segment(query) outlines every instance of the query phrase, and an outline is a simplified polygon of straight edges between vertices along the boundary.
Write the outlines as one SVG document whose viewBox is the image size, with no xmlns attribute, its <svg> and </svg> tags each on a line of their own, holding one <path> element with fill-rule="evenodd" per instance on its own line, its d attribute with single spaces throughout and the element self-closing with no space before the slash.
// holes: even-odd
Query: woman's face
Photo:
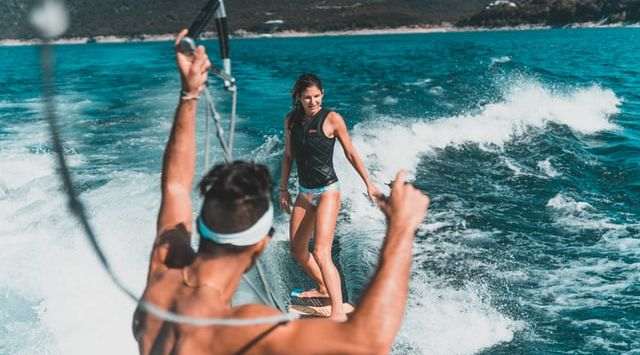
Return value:
<svg viewBox="0 0 640 355">
<path fill-rule="evenodd" d="M 303 91 L 300 95 L 300 101 L 302 105 L 307 116 L 311 116 L 317 113 L 321 109 L 323 96 L 323 92 L 316 86 L 310 86 Z"/>
</svg>

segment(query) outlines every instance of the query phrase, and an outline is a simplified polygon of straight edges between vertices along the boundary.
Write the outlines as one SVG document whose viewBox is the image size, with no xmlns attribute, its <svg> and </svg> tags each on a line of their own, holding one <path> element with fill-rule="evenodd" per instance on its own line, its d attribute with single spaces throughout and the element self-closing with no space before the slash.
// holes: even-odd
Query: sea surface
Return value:
<svg viewBox="0 0 640 355">
<path fill-rule="evenodd" d="M 277 182 L 283 148 L 283 117 L 290 107 L 291 83 L 303 72 L 315 72 L 324 80 L 326 105 L 344 116 L 355 144 L 374 180 L 383 190 L 399 169 L 408 169 L 411 180 L 432 197 L 432 208 L 416 236 L 407 313 L 393 349 L 393 354 L 640 354 L 640 28 L 615 28 L 297 38 L 232 39 L 232 61 L 239 91 L 235 157 L 267 163 Z M 43 115 L 38 46 L 0 47 L 0 354 L 132 354 L 138 351 L 129 327 L 135 304 L 117 290 L 98 262 L 79 227 L 67 211 Z M 73 173 L 101 244 L 119 277 L 138 294 L 143 290 L 159 201 L 159 176 L 162 154 L 180 91 L 171 42 L 55 46 L 57 109 Z M 375 268 L 385 229 L 383 215 L 366 200 L 364 186 L 337 146 L 334 160 L 344 193 L 334 256 L 342 271 L 348 300 L 357 304 Z M 291 288 L 311 285 L 288 254 L 287 217 L 277 210 L 275 239 L 261 260 L 273 295 L 284 303 Z M 218 81 L 210 80 L 219 110 L 228 113 L 230 100 Z M 204 119 L 200 114 L 198 175 L 203 174 Z M 215 137 L 210 142 L 215 161 L 222 159 Z M 217 59 L 217 42 L 206 43 L 212 58 Z"/>
</svg>

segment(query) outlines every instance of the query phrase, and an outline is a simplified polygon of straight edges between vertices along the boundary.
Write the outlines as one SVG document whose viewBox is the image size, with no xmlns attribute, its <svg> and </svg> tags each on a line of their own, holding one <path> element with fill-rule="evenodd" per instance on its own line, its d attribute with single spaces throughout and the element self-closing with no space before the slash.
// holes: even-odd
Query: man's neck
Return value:
<svg viewBox="0 0 640 355">
<path fill-rule="evenodd" d="M 239 285 L 242 276 L 251 263 L 251 257 L 247 255 L 237 254 L 216 253 L 209 256 L 198 255 L 194 263 L 185 270 L 186 283 L 192 287 L 203 287 L 214 288 L 220 291 L 221 297 L 225 303 L 229 303 Z"/>
</svg>

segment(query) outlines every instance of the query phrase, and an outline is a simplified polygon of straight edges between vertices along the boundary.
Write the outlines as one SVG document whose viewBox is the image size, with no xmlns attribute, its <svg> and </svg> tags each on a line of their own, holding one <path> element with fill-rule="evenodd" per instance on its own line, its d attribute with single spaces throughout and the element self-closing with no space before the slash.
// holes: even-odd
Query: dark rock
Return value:
<svg viewBox="0 0 640 355">
<path fill-rule="evenodd" d="M 478 26 L 489 27 L 514 26 L 532 24 L 538 25 L 561 26 L 592 22 L 616 23 L 621 22 L 633 23 L 638 21 L 640 17 L 640 0 L 516 0 L 517 7 L 491 6 L 456 23 L 463 26 Z"/>
</svg>

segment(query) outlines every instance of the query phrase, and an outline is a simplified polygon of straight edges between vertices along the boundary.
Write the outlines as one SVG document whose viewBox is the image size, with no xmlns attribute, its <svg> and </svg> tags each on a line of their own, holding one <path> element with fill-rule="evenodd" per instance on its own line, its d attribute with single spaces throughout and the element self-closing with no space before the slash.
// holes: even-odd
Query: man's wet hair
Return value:
<svg viewBox="0 0 640 355">
<path fill-rule="evenodd" d="M 206 225 L 211 229 L 220 233 L 233 233 L 242 231 L 247 229 L 257 222 L 269 208 L 272 179 L 266 165 L 242 161 L 235 161 L 228 164 L 220 164 L 215 166 L 204 176 L 199 185 L 199 190 L 204 199 L 201 211 L 201 216 Z M 214 243 L 200 237 L 201 250 L 203 245 Z"/>
</svg>

